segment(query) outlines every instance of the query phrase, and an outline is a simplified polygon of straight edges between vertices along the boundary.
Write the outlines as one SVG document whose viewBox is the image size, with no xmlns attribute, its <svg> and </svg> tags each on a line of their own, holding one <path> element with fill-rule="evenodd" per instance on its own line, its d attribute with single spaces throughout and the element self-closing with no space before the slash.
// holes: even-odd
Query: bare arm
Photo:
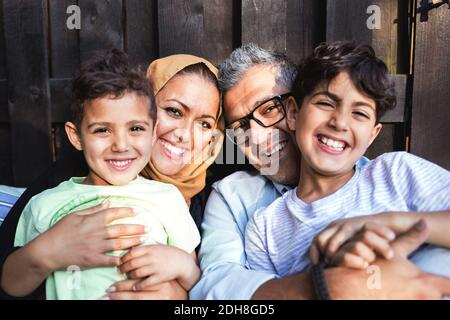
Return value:
<svg viewBox="0 0 450 320">
<path fill-rule="evenodd" d="M 138 245 L 143 241 L 135 235 L 144 233 L 144 227 L 140 225 L 119 225 L 107 226 L 111 221 L 121 218 L 133 216 L 133 212 L 127 208 L 115 208 L 107 209 L 107 203 L 66 216 L 54 226 L 21 248 L 12 253 L 6 260 L 3 267 L 0 285 L 5 292 L 12 296 L 22 297 L 30 294 L 54 271 L 65 268 L 70 265 L 76 265 L 83 267 L 116 266 L 120 263 L 119 258 L 105 255 L 105 253 L 114 250 L 126 249 Z M 124 236 L 134 236 L 127 238 L 120 238 Z"/>
</svg>

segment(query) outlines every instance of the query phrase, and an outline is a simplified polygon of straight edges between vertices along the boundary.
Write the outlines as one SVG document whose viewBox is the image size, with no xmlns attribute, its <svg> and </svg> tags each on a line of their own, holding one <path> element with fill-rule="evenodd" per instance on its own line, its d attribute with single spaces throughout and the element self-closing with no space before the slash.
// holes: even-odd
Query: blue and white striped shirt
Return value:
<svg viewBox="0 0 450 320">
<path fill-rule="evenodd" d="M 1 225 L 12 207 L 24 191 L 26 189 L 22 188 L 17 188 L 1 185 L 0 186 L 0 225 Z"/>
<path fill-rule="evenodd" d="M 429 211 L 450 210 L 450 172 L 432 163 L 413 155 L 403 152 L 394 152 L 381 155 L 363 167 L 356 167 L 354 176 L 341 188 L 333 194 L 308 204 L 304 202 L 296 196 L 296 189 L 290 190 L 266 208 L 258 210 L 252 217 L 247 225 L 245 237 L 245 245 L 248 268 L 274 273 L 282 277 L 302 271 L 309 265 L 309 247 L 314 237 L 330 223 L 339 219 L 372 214 L 388 211 Z"/>
</svg>

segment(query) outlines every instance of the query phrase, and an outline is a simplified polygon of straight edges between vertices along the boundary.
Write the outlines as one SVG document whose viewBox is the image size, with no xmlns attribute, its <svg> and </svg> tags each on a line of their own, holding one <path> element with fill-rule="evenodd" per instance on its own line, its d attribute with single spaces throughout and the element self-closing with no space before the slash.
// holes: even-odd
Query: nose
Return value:
<svg viewBox="0 0 450 320">
<path fill-rule="evenodd" d="M 173 131 L 174 139 L 175 137 L 175 142 L 185 144 L 190 142 L 191 141 L 192 133 L 192 123 L 185 122 L 184 125 L 178 127 Z"/>
<path fill-rule="evenodd" d="M 251 142 L 256 145 L 258 145 L 262 143 L 266 143 L 270 134 L 272 130 L 272 128 L 267 128 L 263 127 L 253 120 L 250 120 L 250 121 L 249 125 Z"/>
<path fill-rule="evenodd" d="M 112 146 L 112 151 L 115 152 L 127 152 L 129 149 L 129 143 L 127 134 L 123 133 L 116 133 L 114 136 L 114 140 Z"/>
<path fill-rule="evenodd" d="M 333 128 L 337 131 L 347 131 L 349 123 L 349 115 L 345 112 L 341 110 L 335 110 L 331 116 L 330 120 L 329 121 L 329 126 Z"/>
</svg>

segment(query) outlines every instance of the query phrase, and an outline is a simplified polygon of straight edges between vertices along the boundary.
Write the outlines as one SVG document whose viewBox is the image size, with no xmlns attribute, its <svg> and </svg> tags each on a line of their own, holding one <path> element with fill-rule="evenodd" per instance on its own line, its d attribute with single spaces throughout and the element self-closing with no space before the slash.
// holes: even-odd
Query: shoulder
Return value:
<svg viewBox="0 0 450 320">
<path fill-rule="evenodd" d="M 252 193 L 253 195 L 266 186 L 267 183 L 270 183 L 267 178 L 261 175 L 257 172 L 243 171 L 238 171 L 216 182 L 211 187 L 216 191 L 220 193 L 237 193 L 241 194 Z"/>
<path fill-rule="evenodd" d="M 429 161 L 407 152 L 403 151 L 399 152 L 393 152 L 385 153 L 370 161 L 366 166 L 362 167 L 363 169 L 378 168 L 384 168 L 384 170 L 395 172 L 399 170 L 408 170 L 422 168 L 440 168 L 439 166 Z"/>
</svg>

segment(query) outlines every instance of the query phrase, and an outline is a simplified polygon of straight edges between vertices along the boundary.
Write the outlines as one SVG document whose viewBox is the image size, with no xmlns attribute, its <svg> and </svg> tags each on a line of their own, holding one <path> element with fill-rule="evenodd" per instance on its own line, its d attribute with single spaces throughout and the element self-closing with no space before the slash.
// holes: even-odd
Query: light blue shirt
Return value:
<svg viewBox="0 0 450 320">
<path fill-rule="evenodd" d="M 246 268 L 247 259 L 244 248 L 244 239 L 246 226 L 249 220 L 256 210 L 266 207 L 291 188 L 273 182 L 256 172 L 254 173 L 239 171 L 213 184 L 213 189 L 206 205 L 202 227 L 202 240 L 199 254 L 200 266 L 202 270 L 202 278 L 190 292 L 190 299 L 197 299 L 248 300 L 261 285 L 269 280 L 278 277 L 274 274 L 261 271 L 250 270 Z M 363 157 L 359 160 L 358 165 L 365 165 L 369 160 Z"/>
</svg>

